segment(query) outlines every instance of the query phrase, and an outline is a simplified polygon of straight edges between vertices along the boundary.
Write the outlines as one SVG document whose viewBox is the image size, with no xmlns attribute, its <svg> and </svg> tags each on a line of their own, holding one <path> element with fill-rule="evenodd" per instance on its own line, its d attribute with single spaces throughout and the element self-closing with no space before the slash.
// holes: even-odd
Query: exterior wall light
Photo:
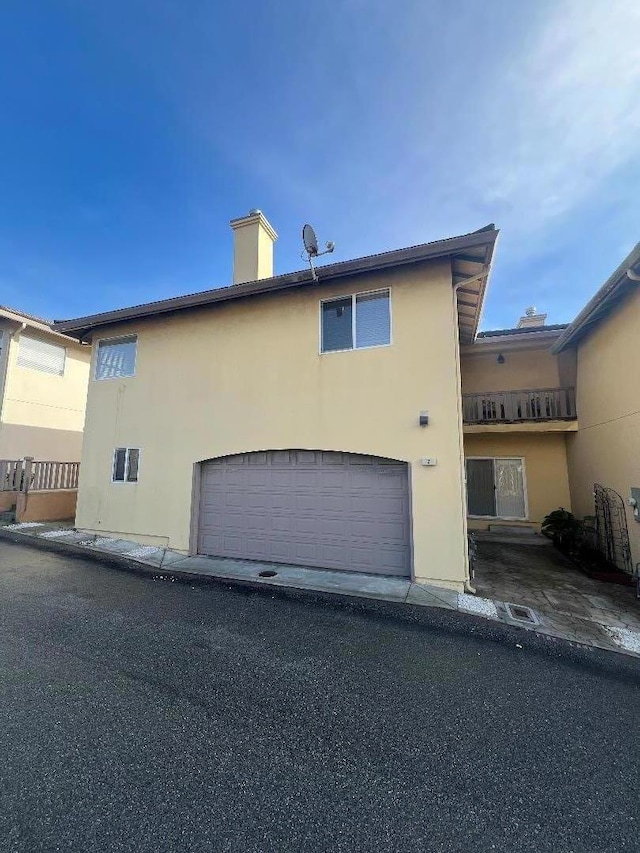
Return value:
<svg viewBox="0 0 640 853">
<path fill-rule="evenodd" d="M 419 417 L 419 425 L 424 427 L 428 425 L 429 423 L 429 417 L 427 412 L 425 411 L 421 411 Z"/>
<path fill-rule="evenodd" d="M 502 364 L 506 363 L 505 362 L 505 358 L 503 354 L 501 352 L 497 357 L 497 363 Z"/>
</svg>

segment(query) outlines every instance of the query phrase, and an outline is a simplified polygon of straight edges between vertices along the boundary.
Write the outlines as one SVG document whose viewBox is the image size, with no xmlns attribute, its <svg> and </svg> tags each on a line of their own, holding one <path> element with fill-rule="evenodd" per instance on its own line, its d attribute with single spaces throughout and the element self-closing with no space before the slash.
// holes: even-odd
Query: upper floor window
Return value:
<svg viewBox="0 0 640 853">
<path fill-rule="evenodd" d="M 19 366 L 60 376 L 64 375 L 66 355 L 66 348 L 40 339 L 21 334 L 19 340 L 17 363 Z"/>
<path fill-rule="evenodd" d="M 391 341 L 390 291 L 387 289 L 379 291 L 360 293 L 321 302 L 321 352 L 339 351 L 389 345 Z"/>
<path fill-rule="evenodd" d="M 121 377 L 129 377 L 135 374 L 137 348 L 137 335 L 103 340 L 99 342 L 97 351 L 95 373 L 95 378 L 98 380 Z"/>
</svg>

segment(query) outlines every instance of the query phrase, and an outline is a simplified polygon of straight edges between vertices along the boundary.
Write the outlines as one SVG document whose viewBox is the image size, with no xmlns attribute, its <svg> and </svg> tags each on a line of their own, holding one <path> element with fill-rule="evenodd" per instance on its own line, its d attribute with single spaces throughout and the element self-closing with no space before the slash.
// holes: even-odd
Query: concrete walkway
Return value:
<svg viewBox="0 0 640 853">
<path fill-rule="evenodd" d="M 0 537 L 34 545 L 89 556 L 144 573 L 162 581 L 216 579 L 376 599 L 418 606 L 444 608 L 482 617 L 575 643 L 640 656 L 640 631 L 621 626 L 620 620 L 610 620 L 615 624 L 599 624 L 549 609 L 543 612 L 529 606 L 523 601 L 508 601 L 456 592 L 439 587 L 412 582 L 407 579 L 303 568 L 295 566 L 199 556 L 187 557 L 183 553 L 108 537 L 98 537 L 84 534 L 65 523 L 30 523 L 0 525 Z"/>
</svg>

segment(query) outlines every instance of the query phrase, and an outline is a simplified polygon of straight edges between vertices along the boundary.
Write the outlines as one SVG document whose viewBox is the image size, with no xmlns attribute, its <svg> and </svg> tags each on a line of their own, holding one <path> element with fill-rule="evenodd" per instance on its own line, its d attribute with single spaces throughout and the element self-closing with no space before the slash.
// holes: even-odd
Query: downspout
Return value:
<svg viewBox="0 0 640 853">
<path fill-rule="evenodd" d="M 0 356 L 0 424 L 2 421 L 4 409 L 6 381 L 9 363 L 10 344 L 8 344 L 3 350 Z M 23 322 L 19 327 L 9 334 L 9 338 L 12 340 L 23 331 L 27 327 L 27 323 Z"/>
<path fill-rule="evenodd" d="M 636 273 L 632 268 L 628 268 L 630 269 L 627 269 L 626 274 L 629 279 L 630 280 L 634 282 L 640 282 L 640 274 Z"/>
<path fill-rule="evenodd" d="M 466 495 L 466 479 L 464 473 L 464 444 L 463 421 L 461 401 L 462 388 L 461 387 L 461 366 L 459 345 L 459 341 L 456 341 L 456 346 L 458 373 L 458 377 L 460 385 L 459 424 L 462 466 L 460 474 L 463 488 L 463 495 Z M 458 283 L 453 285 L 454 300 L 457 302 L 457 289 L 462 286 L 477 280 L 486 274 L 486 269 L 484 272 L 470 279 L 466 279 Z M 470 594 L 476 594 L 477 590 L 471 583 L 470 573 L 463 583 L 464 592 Z M 467 552 L 467 569 L 469 573 L 468 532 L 467 528 L 465 523 L 465 532 L 467 537 L 465 545 Z M 466 503 L 463 503 L 462 510 L 466 520 Z"/>
</svg>

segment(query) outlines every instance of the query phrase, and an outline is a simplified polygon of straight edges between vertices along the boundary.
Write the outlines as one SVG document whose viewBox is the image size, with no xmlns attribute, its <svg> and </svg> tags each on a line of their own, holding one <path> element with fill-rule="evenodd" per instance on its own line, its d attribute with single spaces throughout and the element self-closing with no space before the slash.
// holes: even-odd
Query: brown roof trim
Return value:
<svg viewBox="0 0 640 853">
<path fill-rule="evenodd" d="M 507 329 L 493 330 L 489 330 L 478 333 L 477 338 L 482 339 L 496 338 L 504 336 L 533 335 L 539 335 L 545 333 L 555 333 L 556 336 L 559 336 L 560 332 L 567 328 L 568 324 L 551 324 L 547 325 L 534 327 L 520 327 Z"/>
<path fill-rule="evenodd" d="M 560 337 L 552 349 L 553 353 L 558 353 L 570 346 L 575 344 L 590 332 L 592 328 L 604 319 L 611 311 L 629 292 L 632 288 L 640 286 L 639 282 L 631 281 L 627 275 L 627 271 L 636 268 L 640 263 L 640 242 L 634 248 L 581 311 Z"/>
<path fill-rule="evenodd" d="M 477 336 L 473 342 L 461 346 L 461 353 L 466 356 L 479 355 L 494 352 L 536 349 L 540 348 L 551 349 L 561 334 L 562 330 L 546 329 L 537 330 L 527 329 L 525 334 L 509 334 L 484 337 Z"/>
<path fill-rule="evenodd" d="M 239 284 L 131 307 L 69 320 L 56 321 L 53 325 L 55 329 L 81 338 L 97 327 L 200 307 L 252 296 L 277 292 L 289 289 L 325 284 L 338 279 L 363 273 L 372 272 L 451 256 L 460 251 L 477 247 L 486 247 L 488 251 L 487 275 L 489 270 L 493 247 L 499 233 L 493 224 L 469 234 L 328 265 L 317 268 L 318 282 L 314 281 L 310 271 L 304 270 L 257 281 Z"/>
</svg>

